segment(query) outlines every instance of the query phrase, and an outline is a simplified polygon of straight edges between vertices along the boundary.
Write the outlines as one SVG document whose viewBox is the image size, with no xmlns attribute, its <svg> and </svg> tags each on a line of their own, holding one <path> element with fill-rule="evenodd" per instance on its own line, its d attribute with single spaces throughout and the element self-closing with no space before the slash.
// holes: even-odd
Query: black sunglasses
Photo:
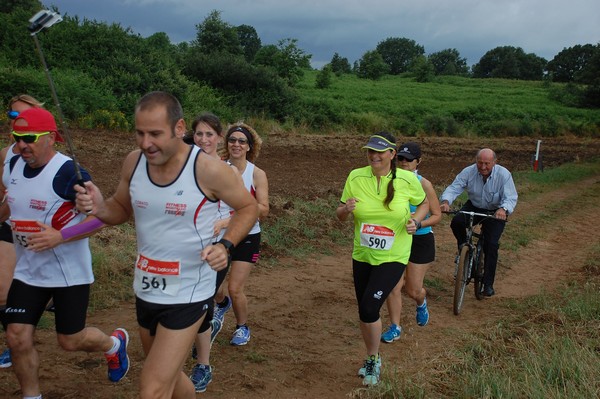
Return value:
<svg viewBox="0 0 600 399">
<path fill-rule="evenodd" d="M 403 156 L 397 156 L 398 161 L 404 161 L 411 162 L 415 160 L 417 158 L 409 159 Z"/>
<path fill-rule="evenodd" d="M 249 141 L 245 138 L 240 138 L 230 137 L 227 139 L 228 143 L 235 144 L 236 142 L 240 144 L 241 145 L 247 144 L 248 142 Z"/>
</svg>

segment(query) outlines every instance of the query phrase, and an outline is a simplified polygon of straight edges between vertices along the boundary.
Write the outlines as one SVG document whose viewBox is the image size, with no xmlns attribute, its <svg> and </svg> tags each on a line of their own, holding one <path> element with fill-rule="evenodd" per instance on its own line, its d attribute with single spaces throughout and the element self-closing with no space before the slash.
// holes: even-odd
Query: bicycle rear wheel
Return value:
<svg viewBox="0 0 600 399">
<path fill-rule="evenodd" d="M 469 269 L 470 253 L 468 245 L 463 245 L 460 250 L 457 272 L 455 279 L 454 299 L 453 304 L 453 310 L 455 315 L 459 315 L 463 303 L 465 290 L 467 284 L 469 279 Z"/>
<path fill-rule="evenodd" d="M 484 299 L 484 293 L 483 295 L 484 287 L 483 281 L 484 271 L 484 267 L 482 245 L 482 239 L 480 239 L 477 244 L 476 250 L 474 258 L 473 272 L 474 278 L 474 285 L 475 295 L 478 300 Z"/>
</svg>

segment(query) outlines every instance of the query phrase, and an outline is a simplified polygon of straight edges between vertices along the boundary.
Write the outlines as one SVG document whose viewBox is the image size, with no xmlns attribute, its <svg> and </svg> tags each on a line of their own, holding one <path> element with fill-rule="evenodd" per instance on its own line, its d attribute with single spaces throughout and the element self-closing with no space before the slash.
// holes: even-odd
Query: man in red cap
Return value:
<svg viewBox="0 0 600 399">
<path fill-rule="evenodd" d="M 19 114 L 14 121 L 12 134 L 19 153 L 6 166 L 10 168 L 7 189 L 7 201 L 10 209 L 13 234 L 17 260 L 13 281 L 7 298 L 6 317 L 8 325 L 7 338 L 11 351 L 14 370 L 19 381 L 24 398 L 42 398 L 38 374 L 39 357 L 34 346 L 34 331 L 50 298 L 54 299 L 57 339 L 62 348 L 69 351 L 104 352 L 108 362 L 108 378 L 115 383 L 124 377 L 130 367 L 127 355 L 128 333 L 123 329 L 117 328 L 110 337 L 95 327 L 86 327 L 86 316 L 91 284 L 94 280 L 87 237 L 104 225 L 93 217 L 87 217 L 76 210 L 74 185 L 77 179 L 73 160 L 54 149 L 54 143 L 60 139 L 54 118 L 50 112 L 41 108 L 31 108 Z M 82 169 L 84 180 L 90 180 L 89 174 Z"/>
</svg>

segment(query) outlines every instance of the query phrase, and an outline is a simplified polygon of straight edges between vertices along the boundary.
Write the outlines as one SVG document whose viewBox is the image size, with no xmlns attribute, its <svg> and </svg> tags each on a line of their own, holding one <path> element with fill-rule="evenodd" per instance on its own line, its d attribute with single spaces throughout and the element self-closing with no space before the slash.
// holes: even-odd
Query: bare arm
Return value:
<svg viewBox="0 0 600 399">
<path fill-rule="evenodd" d="M 341 203 L 336 210 L 336 215 L 340 221 L 344 221 L 348 219 L 349 215 L 351 215 L 355 208 L 356 208 L 356 204 L 359 200 L 356 198 L 348 198 L 348 199 L 345 204 Z"/>
<path fill-rule="evenodd" d="M 131 205 L 131 200 L 129 192 L 129 183 L 141 151 L 137 150 L 130 153 L 125 160 L 122 168 L 121 175 L 117 189 L 114 195 L 105 201 L 97 186 L 90 182 L 85 182 L 85 189 L 78 185 L 74 187 L 78 193 L 76 203 L 79 210 L 95 216 L 107 225 L 117 225 L 125 222 L 129 219 L 133 212 Z"/>
<path fill-rule="evenodd" d="M 262 219 L 268 216 L 269 212 L 268 182 L 266 174 L 262 169 L 255 167 L 253 175 L 254 184 L 256 191 L 256 200 L 258 204 L 259 219 Z"/>
<path fill-rule="evenodd" d="M 429 218 L 422 220 L 422 227 L 433 226 L 437 224 L 441 219 L 441 212 L 439 200 L 433 187 L 430 181 L 422 177 L 421 183 L 426 194 L 427 199 L 429 203 Z"/>
</svg>

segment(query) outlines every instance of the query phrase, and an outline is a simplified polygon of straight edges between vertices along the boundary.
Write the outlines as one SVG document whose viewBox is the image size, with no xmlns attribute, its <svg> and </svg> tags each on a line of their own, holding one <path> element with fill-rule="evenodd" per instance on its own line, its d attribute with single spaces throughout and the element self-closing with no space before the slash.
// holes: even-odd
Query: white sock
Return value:
<svg viewBox="0 0 600 399">
<path fill-rule="evenodd" d="M 109 351 L 105 352 L 106 355 L 111 355 L 117 352 L 120 346 L 120 342 L 119 339 L 113 336 L 109 337 L 111 338 L 113 342 L 113 346 L 112 347 Z"/>
<path fill-rule="evenodd" d="M 42 395 L 41 394 L 37 396 L 23 396 L 23 399 L 42 399 Z"/>
</svg>

